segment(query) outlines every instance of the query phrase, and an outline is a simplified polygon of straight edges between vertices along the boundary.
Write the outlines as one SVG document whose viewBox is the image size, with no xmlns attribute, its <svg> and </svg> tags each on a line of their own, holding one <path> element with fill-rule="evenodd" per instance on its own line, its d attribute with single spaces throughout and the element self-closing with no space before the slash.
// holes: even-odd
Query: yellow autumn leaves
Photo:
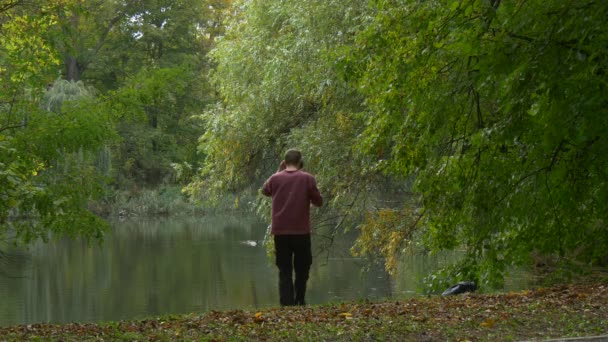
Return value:
<svg viewBox="0 0 608 342">
<path fill-rule="evenodd" d="M 414 207 L 406 207 L 402 209 L 381 209 L 375 212 L 367 213 L 364 223 L 359 226 L 360 230 L 360 234 L 350 252 L 356 256 L 364 256 L 379 255 L 385 258 L 385 268 L 389 273 L 394 275 L 397 269 L 399 254 L 410 245 L 410 237 L 416 227 L 418 221 L 419 215 Z"/>
</svg>

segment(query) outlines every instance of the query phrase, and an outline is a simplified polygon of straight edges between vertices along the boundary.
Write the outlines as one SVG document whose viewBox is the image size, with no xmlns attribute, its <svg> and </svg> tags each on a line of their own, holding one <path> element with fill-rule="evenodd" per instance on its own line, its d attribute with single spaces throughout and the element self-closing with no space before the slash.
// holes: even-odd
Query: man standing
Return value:
<svg viewBox="0 0 608 342">
<path fill-rule="evenodd" d="M 317 187 L 315 178 L 308 173 L 301 170 L 303 164 L 301 152 L 293 149 L 287 151 L 277 173 L 273 174 L 264 184 L 262 190 L 263 194 L 272 198 L 272 216 L 271 233 L 274 237 L 275 246 L 276 264 L 279 270 L 279 289 L 281 305 L 304 305 L 306 286 L 312 261 L 311 243 L 310 204 L 320 207 L 324 201 Z M 295 283 L 292 274 L 295 269 Z"/>
</svg>

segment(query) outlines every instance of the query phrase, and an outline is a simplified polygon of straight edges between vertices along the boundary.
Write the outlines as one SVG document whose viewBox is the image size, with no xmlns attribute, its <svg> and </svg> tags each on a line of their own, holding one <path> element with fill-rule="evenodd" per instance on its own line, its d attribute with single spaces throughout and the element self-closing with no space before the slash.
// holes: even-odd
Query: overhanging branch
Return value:
<svg viewBox="0 0 608 342">
<path fill-rule="evenodd" d="M 0 132 L 2 132 L 6 130 L 20 128 L 25 127 L 25 124 L 21 123 L 23 124 L 11 125 L 3 127 L 0 127 Z"/>
<path fill-rule="evenodd" d="M 22 0 L 17 0 L 13 1 L 7 1 L 1 4 L 0 5 L 0 13 L 6 12 L 7 11 L 19 5 L 24 1 Z"/>
</svg>

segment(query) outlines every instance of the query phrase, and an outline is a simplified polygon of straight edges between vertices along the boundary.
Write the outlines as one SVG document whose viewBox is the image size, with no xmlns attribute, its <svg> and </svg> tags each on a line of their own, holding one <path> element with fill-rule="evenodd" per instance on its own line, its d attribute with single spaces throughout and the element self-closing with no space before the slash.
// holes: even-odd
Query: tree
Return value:
<svg viewBox="0 0 608 342">
<path fill-rule="evenodd" d="M 81 80 L 83 72 L 100 58 L 101 51 L 112 33 L 122 23 L 129 20 L 129 12 L 136 5 L 136 1 L 106 1 L 88 0 L 86 1 L 70 1 L 65 3 L 66 6 L 57 8 L 58 24 L 61 28 L 63 34 L 54 36 L 56 45 L 61 54 L 64 67 L 63 76 L 68 80 L 77 81 Z"/>
<path fill-rule="evenodd" d="M 133 182 L 137 185 L 156 185 L 166 182 L 171 182 L 172 169 L 171 164 L 186 161 L 193 163 L 197 161 L 196 142 L 200 129 L 195 120 L 190 118 L 205 104 L 206 96 L 200 75 L 188 66 L 179 67 L 154 69 L 141 71 L 114 93 L 113 100 L 120 103 L 122 110 L 128 112 L 130 117 L 120 123 L 117 128 L 123 138 L 115 156 L 118 167 L 117 179 L 121 187 Z"/>
<path fill-rule="evenodd" d="M 35 3 L 12 1 L 0 6 L 0 74 L 3 90 L 0 94 L 0 181 L 2 187 L 0 208 L 1 240 L 26 244 L 58 232 L 99 238 L 107 225 L 88 210 L 88 204 L 108 189 L 106 179 L 121 190 L 133 184 L 151 186 L 164 182 L 172 183 L 172 165 L 186 160 L 185 165 L 197 166 L 196 141 L 201 129 L 191 117 L 199 113 L 215 94 L 206 77 L 210 64 L 205 54 L 223 32 L 222 19 L 231 2 L 226 0 L 193 1 L 128 1 L 64 0 Z"/>
<path fill-rule="evenodd" d="M 290 146 L 298 146 L 305 151 L 307 168 L 319 173 L 320 181 L 337 194 L 340 188 L 345 191 L 352 182 L 336 176 L 352 173 L 354 178 L 358 162 L 351 154 L 348 145 L 359 124 L 349 115 L 360 108 L 360 99 L 354 91 L 338 78 L 330 58 L 334 50 L 349 41 L 359 12 L 364 9 L 359 2 L 339 1 L 246 1 L 236 6 L 239 10 L 227 25 L 228 31 L 210 54 L 217 65 L 212 76 L 221 101 L 216 108 L 209 110 L 204 116 L 206 132 L 201 139 L 201 147 L 207 162 L 202 175 L 208 189 L 239 190 L 259 181 L 275 169 L 283 152 Z M 335 189 L 329 186 L 335 180 Z"/>
<path fill-rule="evenodd" d="M 359 215 L 361 234 L 354 251 L 364 255 L 379 254 L 387 259 L 389 269 L 394 269 L 396 257 L 405 248 L 418 245 L 429 252 L 465 248 L 465 257 L 444 271 L 442 280 L 469 277 L 486 284 L 498 284 L 511 264 L 528 264 L 534 255 L 593 265 L 606 262 L 605 192 L 606 143 L 600 134 L 606 130 L 606 53 L 606 5 L 600 2 L 527 1 L 513 2 L 466 0 L 457 1 L 371 0 L 366 3 L 343 1 L 259 1 L 241 2 L 225 36 L 211 54 L 217 64 L 213 75 L 222 103 L 205 115 L 207 131 L 200 142 L 207 160 L 199 185 L 236 191 L 256 182 L 273 170 L 278 158 L 287 147 L 298 146 L 312 153 L 309 165 L 328 192 L 335 208 L 354 206 L 356 212 L 370 211 L 367 216 Z M 396 188 L 391 196 L 377 194 L 379 189 Z M 355 200 L 362 189 L 364 200 Z M 343 221 L 329 221 L 336 227 Z"/>
<path fill-rule="evenodd" d="M 188 65 L 204 76 L 208 65 L 206 54 L 213 45 L 215 38 L 223 32 L 222 18 L 230 6 L 230 0 L 216 0 L 196 1 L 192 0 L 176 1 L 147 0 L 143 1 L 120 2 L 114 3 L 105 1 L 105 6 L 114 9 L 99 13 L 92 7 L 95 2 L 91 3 L 85 13 L 89 16 L 96 17 L 92 24 L 80 26 L 76 39 L 83 48 L 83 59 L 87 60 L 85 71 L 82 75 L 83 79 L 102 91 L 115 90 L 143 69 L 148 68 L 170 68 Z M 108 31 L 108 24 L 119 18 Z M 85 52 L 90 50 L 97 51 L 94 55 Z M 96 43 L 103 37 L 103 44 Z"/>
<path fill-rule="evenodd" d="M 87 203 L 97 191 L 99 186 L 90 167 L 84 161 L 87 151 L 94 151 L 112 136 L 111 119 L 101 114 L 102 108 L 83 85 L 57 82 L 49 86 L 57 75 L 58 54 L 51 43 L 51 37 L 58 32 L 56 12 L 64 3 L 50 2 L 33 7 L 15 6 L 3 12 L 2 29 L 0 36 L 0 74 L 4 90 L 1 95 L 0 114 L 1 123 L 0 130 L 0 183 L 2 187 L 0 194 L 0 240 L 4 243 L 27 244 L 41 238 L 46 240 L 52 234 L 91 237 L 101 237 L 106 224 L 87 210 Z"/>
<path fill-rule="evenodd" d="M 205 159 L 201 174 L 188 188 L 192 192 L 212 199 L 223 193 L 255 192 L 264 180 L 274 171 L 288 148 L 296 147 L 304 152 L 306 170 L 315 174 L 321 190 L 328 204 L 314 218 L 316 244 L 324 251 L 332 253 L 332 245 L 343 232 L 353 229 L 361 221 L 366 210 L 392 202 L 393 194 L 402 192 L 405 186 L 379 173 L 372 162 L 377 157 L 359 153 L 353 149 L 365 122 L 363 98 L 355 88 L 341 77 L 339 69 L 367 10 L 366 4 L 359 1 L 337 1 L 242 1 L 235 6 L 238 10 L 226 25 L 227 31 L 210 54 L 216 65 L 212 73 L 212 81 L 218 92 L 218 104 L 203 115 L 205 132 L 200 141 L 200 149 Z M 260 195 L 254 204 L 257 214 L 269 215 L 268 203 Z"/>
<path fill-rule="evenodd" d="M 359 149 L 372 153 L 380 149 L 390 151 L 390 158 L 382 166 L 388 172 L 399 175 L 416 175 L 415 189 L 422 197 L 414 215 L 423 215 L 422 219 L 413 221 L 430 251 L 465 247 L 466 257 L 447 271 L 452 278 L 471 277 L 485 283 L 499 282 L 510 264 L 528 264 L 533 255 L 551 256 L 592 265 L 606 263 L 608 242 L 606 231 L 606 172 L 608 143 L 604 137 L 607 127 L 606 55 L 608 6 L 602 1 L 536 1 L 514 2 L 488 1 L 379 1 L 371 1 L 375 12 L 358 37 L 348 76 L 358 84 L 369 105 L 369 117 Z"/>
<path fill-rule="evenodd" d="M 174 173 L 172 165 L 186 162 L 196 169 L 199 157 L 196 152 L 196 142 L 201 129 L 193 116 L 199 115 L 213 98 L 215 92 L 209 85 L 207 78 L 210 63 L 206 55 L 213 45 L 215 37 L 222 32 L 221 18 L 230 1 L 185 1 L 181 2 L 147 1 L 129 11 L 129 18 L 108 42 L 107 50 L 103 51 L 97 64 L 92 64 L 85 76 L 102 80 L 111 80 L 113 98 L 124 105 L 123 110 L 137 120 L 125 120 L 118 127 L 123 140 L 116 152 L 116 163 L 119 167 L 117 178 L 120 187 L 141 186 L 156 186 L 160 184 L 174 182 Z M 115 51 L 123 51 L 119 56 Z"/>
</svg>

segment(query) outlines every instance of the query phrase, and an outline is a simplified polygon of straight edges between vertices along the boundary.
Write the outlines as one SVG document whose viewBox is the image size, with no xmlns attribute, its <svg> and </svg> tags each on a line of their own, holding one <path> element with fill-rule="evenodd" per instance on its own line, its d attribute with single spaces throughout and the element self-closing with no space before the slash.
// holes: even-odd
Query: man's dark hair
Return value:
<svg viewBox="0 0 608 342">
<path fill-rule="evenodd" d="M 285 160 L 285 164 L 294 166 L 298 166 L 301 165 L 302 157 L 301 152 L 295 149 L 291 149 L 286 152 L 284 160 Z"/>
</svg>

